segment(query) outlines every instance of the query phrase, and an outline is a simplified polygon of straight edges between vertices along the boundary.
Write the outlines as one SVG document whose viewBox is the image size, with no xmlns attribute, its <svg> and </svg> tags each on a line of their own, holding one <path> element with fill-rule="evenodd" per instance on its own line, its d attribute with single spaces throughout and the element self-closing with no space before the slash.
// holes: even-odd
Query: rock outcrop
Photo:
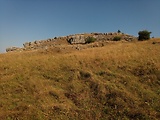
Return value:
<svg viewBox="0 0 160 120">
<path fill-rule="evenodd" d="M 27 42 L 23 44 L 24 47 L 23 48 L 15 47 L 11 47 L 6 49 L 6 52 L 18 51 L 35 50 L 43 49 L 45 50 L 51 48 L 57 47 L 61 47 L 61 45 L 68 45 L 81 44 L 85 44 L 88 37 L 92 37 L 96 39 L 96 43 L 97 42 L 103 43 L 102 42 L 106 43 L 108 41 L 113 41 L 114 37 L 118 36 L 121 37 L 121 40 L 129 41 L 136 40 L 137 38 L 131 35 L 125 34 L 123 33 L 112 32 L 108 33 L 90 33 L 76 34 L 67 36 L 59 37 L 50 38 L 45 40 L 37 40 L 33 42 Z"/>
<path fill-rule="evenodd" d="M 86 36 L 83 34 L 77 34 L 75 35 L 71 35 L 67 37 L 67 41 L 71 44 L 84 44 L 86 39 Z"/>
<path fill-rule="evenodd" d="M 23 51 L 24 49 L 23 48 L 15 47 L 8 47 L 10 48 L 6 48 L 6 52 L 19 51 Z"/>
</svg>

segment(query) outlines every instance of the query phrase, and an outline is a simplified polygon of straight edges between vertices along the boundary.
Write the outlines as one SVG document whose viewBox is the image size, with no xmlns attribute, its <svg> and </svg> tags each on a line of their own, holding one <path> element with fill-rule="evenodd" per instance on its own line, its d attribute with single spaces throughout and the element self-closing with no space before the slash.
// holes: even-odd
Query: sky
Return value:
<svg viewBox="0 0 160 120">
<path fill-rule="evenodd" d="M 62 36 L 79 33 L 83 33 L 100 32 L 104 33 L 109 32 L 116 32 L 119 30 L 124 33 L 130 34 L 131 35 L 138 36 L 138 32 L 142 30 L 147 30 L 152 32 L 151 37 L 160 37 L 160 0 L 0 0 L 0 53 L 3 53 L 7 47 L 11 47 L 14 46 L 19 47 L 23 47 L 23 43 L 38 40 L 42 40 L 55 37 Z"/>
</svg>

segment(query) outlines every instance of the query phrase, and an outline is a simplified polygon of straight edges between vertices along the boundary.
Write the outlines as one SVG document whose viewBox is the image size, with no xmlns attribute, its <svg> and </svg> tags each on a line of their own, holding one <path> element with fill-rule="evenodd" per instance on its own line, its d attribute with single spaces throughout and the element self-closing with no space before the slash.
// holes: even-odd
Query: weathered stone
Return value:
<svg viewBox="0 0 160 120">
<path fill-rule="evenodd" d="M 108 33 L 108 35 L 113 35 L 113 33 Z"/>
<path fill-rule="evenodd" d="M 18 47 L 8 47 L 10 48 L 6 48 L 6 52 L 17 51 L 22 49 Z"/>
<path fill-rule="evenodd" d="M 74 36 L 69 36 L 68 41 L 70 44 L 83 44 L 87 41 L 85 41 L 86 37 L 83 35 L 72 35 Z"/>
<path fill-rule="evenodd" d="M 22 45 L 26 48 L 29 47 L 30 43 L 29 45 L 29 42 L 27 42 Z"/>
<path fill-rule="evenodd" d="M 41 41 L 35 41 L 34 44 L 40 44 Z"/>
</svg>

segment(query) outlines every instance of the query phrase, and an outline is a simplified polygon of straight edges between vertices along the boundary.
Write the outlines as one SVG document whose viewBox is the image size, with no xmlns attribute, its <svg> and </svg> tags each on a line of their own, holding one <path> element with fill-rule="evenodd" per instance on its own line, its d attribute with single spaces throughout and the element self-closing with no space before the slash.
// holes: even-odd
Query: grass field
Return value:
<svg viewBox="0 0 160 120">
<path fill-rule="evenodd" d="M 128 43 L 117 42 L 103 46 L 105 47 L 90 48 L 78 51 L 70 51 L 65 53 L 61 52 L 57 53 L 50 51 L 39 51 L 17 52 L 0 54 L 0 120 L 57 120 L 61 119 L 66 120 L 130 120 L 156 120 L 160 119 L 160 44 L 152 44 L 153 41 L 160 42 L 160 39 L 152 39 L 148 41 L 136 42 L 126 42 Z"/>
</svg>

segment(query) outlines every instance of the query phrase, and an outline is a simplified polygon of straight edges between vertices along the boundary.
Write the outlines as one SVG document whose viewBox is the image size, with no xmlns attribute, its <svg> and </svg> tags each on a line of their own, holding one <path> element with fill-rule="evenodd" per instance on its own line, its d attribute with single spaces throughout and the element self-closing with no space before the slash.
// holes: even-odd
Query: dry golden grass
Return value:
<svg viewBox="0 0 160 120">
<path fill-rule="evenodd" d="M 30 119 L 34 120 L 59 119 L 87 119 L 145 119 L 159 119 L 160 117 L 160 62 L 160 44 L 152 44 L 153 41 L 160 41 L 160 39 L 153 39 L 149 41 L 124 43 L 117 42 L 98 48 L 91 48 L 78 51 L 59 52 L 51 51 L 47 51 L 17 52 L 4 54 L 0 54 L 0 119 L 7 120 L 21 119 L 26 120 Z"/>
</svg>

